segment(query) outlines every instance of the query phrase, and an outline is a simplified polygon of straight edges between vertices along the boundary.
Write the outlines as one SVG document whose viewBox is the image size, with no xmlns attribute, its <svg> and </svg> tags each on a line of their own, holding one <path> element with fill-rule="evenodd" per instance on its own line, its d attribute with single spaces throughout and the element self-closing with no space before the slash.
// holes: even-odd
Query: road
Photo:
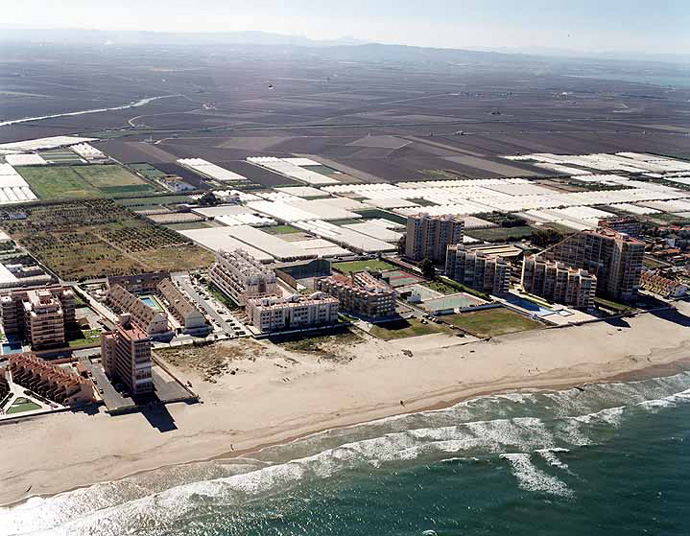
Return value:
<svg viewBox="0 0 690 536">
<path fill-rule="evenodd" d="M 215 308 L 205 299 L 200 296 L 189 280 L 189 276 L 185 274 L 171 274 L 172 279 L 192 300 L 197 302 L 203 309 L 206 315 L 220 324 L 222 330 L 230 337 L 236 337 L 240 336 L 236 329 L 232 327 L 229 323 L 225 321 L 222 315 L 217 312 L 217 307 Z"/>
</svg>

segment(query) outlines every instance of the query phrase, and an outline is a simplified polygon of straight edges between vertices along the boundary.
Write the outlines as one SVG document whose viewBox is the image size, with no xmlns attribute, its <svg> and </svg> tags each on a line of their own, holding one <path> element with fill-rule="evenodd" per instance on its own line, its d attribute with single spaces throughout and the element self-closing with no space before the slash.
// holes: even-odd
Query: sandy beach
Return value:
<svg viewBox="0 0 690 536">
<path fill-rule="evenodd" d="M 199 374 L 177 365 L 183 377 L 191 379 L 204 404 L 168 406 L 173 429 L 166 431 L 157 428 L 159 417 L 136 414 L 112 417 L 102 411 L 96 414 L 64 413 L 38 417 L 0 426 L 0 475 L 0 505 L 16 502 L 34 495 L 51 494 L 164 466 L 227 456 L 238 456 L 265 446 L 331 428 L 346 426 L 397 414 L 451 405 L 468 397 L 510 390 L 557 388 L 622 378 L 641 373 L 672 374 L 687 367 L 690 339 L 687 325 L 647 314 L 615 323 L 599 323 L 576 327 L 530 331 L 482 342 L 439 334 L 386 342 L 367 337 L 357 344 L 339 349 L 339 359 L 331 360 L 315 354 L 292 352 L 269 343 L 253 343 L 253 356 L 232 361 L 236 374 L 223 373 L 215 383 L 204 382 Z"/>
</svg>

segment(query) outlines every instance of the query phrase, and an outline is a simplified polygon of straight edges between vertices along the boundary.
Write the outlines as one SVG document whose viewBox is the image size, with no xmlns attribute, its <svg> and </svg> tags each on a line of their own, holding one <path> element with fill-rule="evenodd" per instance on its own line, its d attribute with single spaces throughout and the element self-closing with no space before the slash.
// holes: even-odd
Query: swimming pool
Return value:
<svg viewBox="0 0 690 536">
<path fill-rule="evenodd" d="M 150 296 L 142 296 L 144 297 L 140 297 L 140 300 L 150 307 L 156 309 L 160 308 L 159 307 L 158 303 Z"/>
</svg>

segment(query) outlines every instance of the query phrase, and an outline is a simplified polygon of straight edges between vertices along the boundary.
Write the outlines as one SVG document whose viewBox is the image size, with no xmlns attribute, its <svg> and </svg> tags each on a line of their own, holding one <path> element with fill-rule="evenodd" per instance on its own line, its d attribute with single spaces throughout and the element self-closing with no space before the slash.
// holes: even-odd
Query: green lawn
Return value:
<svg viewBox="0 0 690 536">
<path fill-rule="evenodd" d="M 531 319 L 514 312 L 503 307 L 445 316 L 442 319 L 462 329 L 479 338 L 484 338 L 540 328 L 541 324 Z"/>
<path fill-rule="evenodd" d="M 619 313 L 625 313 L 634 312 L 635 308 L 624 303 L 621 303 L 613 300 L 600 297 L 595 297 L 594 300 L 595 305 L 610 309 Z"/>
<path fill-rule="evenodd" d="M 486 229 L 469 230 L 465 233 L 470 237 L 489 242 L 500 242 L 514 240 L 520 240 L 532 236 L 534 229 L 528 226 L 518 226 L 516 227 L 502 227 Z"/>
<path fill-rule="evenodd" d="M 368 260 L 348 262 L 338 263 L 334 264 L 333 268 L 341 272 L 346 273 L 367 270 L 380 271 L 393 269 L 397 268 L 394 265 L 378 259 L 368 259 Z"/>
<path fill-rule="evenodd" d="M 278 226 L 265 227 L 261 229 L 269 234 L 275 235 L 296 233 L 301 231 L 300 229 L 293 227 L 289 225 L 276 225 Z"/>
<path fill-rule="evenodd" d="M 420 320 L 414 318 L 412 319 L 401 319 L 375 325 L 370 331 L 371 335 L 375 336 L 381 339 L 387 340 L 412 337 L 437 333 L 452 333 L 450 329 L 443 325 L 430 322 L 424 325 Z"/>
<path fill-rule="evenodd" d="M 15 400 L 10 407 L 6 412 L 8 414 L 15 414 L 30 411 L 41 409 L 41 406 L 38 405 L 25 398 L 22 397 L 15 399 Z"/>
<path fill-rule="evenodd" d="M 465 292 L 481 299 L 490 300 L 490 296 L 484 293 L 468 287 L 447 278 L 438 278 L 433 281 L 422 283 L 422 285 L 445 295 L 454 294 L 460 292 Z"/>
<path fill-rule="evenodd" d="M 155 188 L 119 165 L 113 164 L 101 165 L 57 166 L 29 166 L 16 169 L 29 184 L 31 188 L 41 200 L 77 199 L 99 197 L 107 197 L 125 194 L 153 192 Z"/>
<path fill-rule="evenodd" d="M 86 330 L 74 333 L 68 342 L 69 347 L 73 347 L 88 346 L 98 343 L 100 340 L 101 332 L 98 330 Z"/>
</svg>

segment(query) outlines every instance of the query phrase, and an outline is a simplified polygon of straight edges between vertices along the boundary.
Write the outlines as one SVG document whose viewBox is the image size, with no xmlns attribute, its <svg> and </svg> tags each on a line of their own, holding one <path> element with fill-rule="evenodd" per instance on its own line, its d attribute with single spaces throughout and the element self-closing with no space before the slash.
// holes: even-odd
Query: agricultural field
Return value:
<svg viewBox="0 0 690 536">
<path fill-rule="evenodd" d="M 156 188 L 117 164 L 100 165 L 56 166 L 31 166 L 16 168 L 40 199 L 49 201 L 103 197 L 111 197 L 139 193 L 154 192 Z"/>
<path fill-rule="evenodd" d="M 541 324 L 534 320 L 528 318 L 505 308 L 495 308 L 472 312 L 456 314 L 442 317 L 444 320 L 477 337 L 484 338 L 531 330 L 540 328 Z"/>
<path fill-rule="evenodd" d="M 2 226 L 10 235 L 63 280 L 80 281 L 113 275 L 128 274 L 161 270 L 180 271 L 207 267 L 213 260 L 212 254 L 196 246 L 187 239 L 170 229 L 156 225 L 110 200 L 87 200 L 78 202 L 37 205 L 23 208 L 26 219 L 3 221 Z"/>
<path fill-rule="evenodd" d="M 136 172 L 140 174 L 149 180 L 154 180 L 163 178 L 169 176 L 169 175 L 157 169 L 150 164 L 146 163 L 137 163 L 135 164 L 129 164 L 128 167 Z"/>
</svg>

